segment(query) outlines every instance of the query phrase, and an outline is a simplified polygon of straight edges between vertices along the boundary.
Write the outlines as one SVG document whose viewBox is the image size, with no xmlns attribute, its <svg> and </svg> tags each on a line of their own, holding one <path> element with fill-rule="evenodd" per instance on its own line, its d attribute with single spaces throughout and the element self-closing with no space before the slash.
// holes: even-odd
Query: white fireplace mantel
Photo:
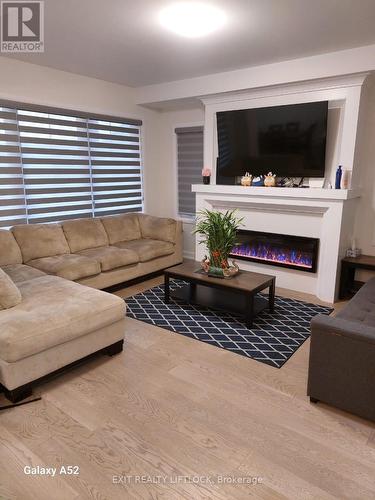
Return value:
<svg viewBox="0 0 375 500">
<path fill-rule="evenodd" d="M 313 294 L 325 301 L 332 303 L 337 297 L 339 262 L 351 242 L 356 202 L 361 194 L 359 190 L 340 190 L 313 188 L 275 188 L 211 185 L 193 185 L 192 189 L 196 194 L 196 212 L 204 209 L 215 210 L 237 209 L 239 217 L 243 217 L 243 228 L 249 230 L 318 238 L 320 242 L 317 272 L 311 273 L 240 260 L 240 268 L 277 276 L 276 277 L 277 286 Z M 202 259 L 206 250 L 197 241 L 196 250 L 196 258 Z"/>
<path fill-rule="evenodd" d="M 234 185 L 212 185 L 196 184 L 192 186 L 192 191 L 198 193 L 206 193 L 208 194 L 217 193 L 229 195 L 237 195 L 253 197 L 260 197 L 276 199 L 299 199 L 322 200 L 329 200 L 334 201 L 339 200 L 343 201 L 359 197 L 361 193 L 361 189 L 337 189 L 311 188 L 290 188 L 268 187 L 261 187 L 249 186 L 249 187 Z"/>
</svg>

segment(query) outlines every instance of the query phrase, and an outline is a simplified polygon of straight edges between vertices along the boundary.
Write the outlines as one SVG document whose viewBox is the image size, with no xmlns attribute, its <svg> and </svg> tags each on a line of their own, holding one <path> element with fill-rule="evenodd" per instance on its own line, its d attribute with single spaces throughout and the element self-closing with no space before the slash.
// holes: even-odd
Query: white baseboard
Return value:
<svg viewBox="0 0 375 500">
<path fill-rule="evenodd" d="M 183 253 L 183 257 L 187 259 L 194 259 L 195 257 L 195 256 L 194 252 L 188 251 L 184 251 Z"/>
</svg>

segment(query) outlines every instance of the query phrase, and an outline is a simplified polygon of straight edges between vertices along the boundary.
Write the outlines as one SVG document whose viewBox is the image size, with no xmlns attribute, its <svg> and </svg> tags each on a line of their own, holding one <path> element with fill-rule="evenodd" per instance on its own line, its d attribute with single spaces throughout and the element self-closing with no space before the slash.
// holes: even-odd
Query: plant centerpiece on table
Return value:
<svg viewBox="0 0 375 500">
<path fill-rule="evenodd" d="M 208 251 L 208 258 L 206 255 L 201 264 L 204 271 L 212 276 L 223 277 L 231 277 L 238 273 L 239 269 L 234 260 L 230 266 L 228 259 L 233 248 L 237 243 L 237 232 L 242 223 L 243 218 L 238 218 L 235 214 L 236 210 L 228 211 L 224 213 L 216 211 L 204 210 L 199 212 L 196 222 L 196 227 L 193 233 L 202 236 L 202 239 L 198 242 L 205 245 Z"/>
</svg>

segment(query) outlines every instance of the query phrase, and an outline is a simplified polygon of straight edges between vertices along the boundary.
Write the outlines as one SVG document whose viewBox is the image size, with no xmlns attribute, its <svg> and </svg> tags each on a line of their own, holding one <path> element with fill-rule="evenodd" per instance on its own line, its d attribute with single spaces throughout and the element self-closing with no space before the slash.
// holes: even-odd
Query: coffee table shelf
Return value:
<svg viewBox="0 0 375 500">
<path fill-rule="evenodd" d="M 185 281 L 189 284 L 173 292 L 173 296 L 189 303 L 197 304 L 225 311 L 243 314 L 248 328 L 252 326 L 254 317 L 262 310 L 267 307 L 273 313 L 275 294 L 275 277 L 268 275 L 246 271 L 242 271 L 236 276 L 230 279 L 211 278 L 200 272 L 200 263 L 193 260 L 186 260 L 181 264 L 164 270 L 165 294 L 165 302 L 169 303 L 171 295 L 170 286 L 170 278 L 177 278 Z M 268 301 L 264 298 L 256 295 L 265 289 L 269 289 Z"/>
</svg>

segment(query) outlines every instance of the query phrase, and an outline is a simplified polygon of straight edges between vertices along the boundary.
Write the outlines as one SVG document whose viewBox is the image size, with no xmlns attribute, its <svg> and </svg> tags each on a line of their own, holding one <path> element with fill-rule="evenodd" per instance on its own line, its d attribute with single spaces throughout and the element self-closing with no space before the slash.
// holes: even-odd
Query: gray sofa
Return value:
<svg viewBox="0 0 375 500">
<path fill-rule="evenodd" d="M 375 277 L 365 284 L 349 302 L 335 317 L 319 315 L 313 318 L 311 326 L 311 340 L 307 394 L 312 402 L 321 401 L 368 419 L 375 422 Z"/>
</svg>

